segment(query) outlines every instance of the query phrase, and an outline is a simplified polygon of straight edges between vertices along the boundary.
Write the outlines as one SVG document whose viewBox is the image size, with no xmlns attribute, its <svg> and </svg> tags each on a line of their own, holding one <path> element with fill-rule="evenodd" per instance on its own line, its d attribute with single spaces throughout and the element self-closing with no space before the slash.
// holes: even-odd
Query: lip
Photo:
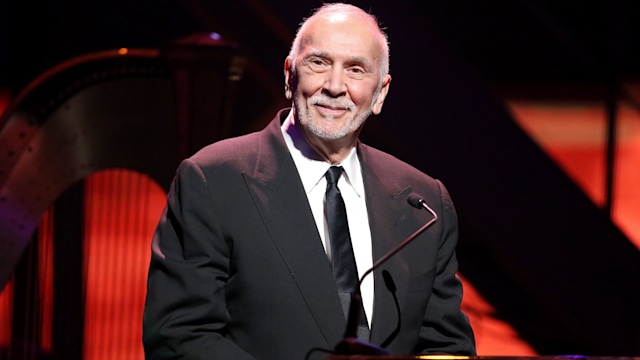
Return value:
<svg viewBox="0 0 640 360">
<path fill-rule="evenodd" d="M 315 106 L 319 114 L 324 117 L 340 117 L 348 112 L 349 110 L 345 108 L 339 107 L 334 107 L 318 104 L 315 105 Z"/>
</svg>

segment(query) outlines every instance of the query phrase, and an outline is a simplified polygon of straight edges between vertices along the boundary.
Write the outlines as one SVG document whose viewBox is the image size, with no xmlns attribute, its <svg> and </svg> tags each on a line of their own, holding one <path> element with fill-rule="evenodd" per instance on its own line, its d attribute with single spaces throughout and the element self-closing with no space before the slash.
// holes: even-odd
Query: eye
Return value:
<svg viewBox="0 0 640 360">
<path fill-rule="evenodd" d="M 367 73 L 367 72 L 363 67 L 359 66 L 352 66 L 346 69 L 349 76 L 356 79 L 362 79 Z"/>
<path fill-rule="evenodd" d="M 326 71 L 326 69 L 330 66 L 327 60 L 319 57 L 311 57 L 306 60 L 307 65 L 311 70 L 315 72 L 319 72 Z"/>
</svg>

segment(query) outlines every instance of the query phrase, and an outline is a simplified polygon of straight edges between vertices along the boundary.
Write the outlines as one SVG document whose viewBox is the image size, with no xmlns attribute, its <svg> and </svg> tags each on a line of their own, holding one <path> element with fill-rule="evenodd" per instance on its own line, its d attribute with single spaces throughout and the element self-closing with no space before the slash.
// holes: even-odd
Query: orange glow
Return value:
<svg viewBox="0 0 640 360">
<path fill-rule="evenodd" d="M 53 311 L 53 295 L 54 297 L 53 278 L 53 212 L 50 208 L 43 216 L 40 221 L 38 237 L 39 245 L 38 249 L 39 251 L 39 294 L 41 301 L 41 345 L 41 349 L 49 354 L 52 350 L 52 333 Z"/>
<path fill-rule="evenodd" d="M 511 325 L 495 318 L 495 310 L 476 290 L 465 278 L 459 275 L 462 282 L 464 290 L 461 308 L 469 318 L 471 324 L 475 335 L 477 354 L 483 356 L 536 356 L 538 355 L 532 347 L 518 335 Z"/>
<path fill-rule="evenodd" d="M 130 51 L 126 48 L 121 48 L 118 50 L 118 54 L 123 55 L 127 54 Z"/>
<path fill-rule="evenodd" d="M 603 206 L 605 198 L 605 108 L 603 103 L 594 102 L 566 103 L 559 104 L 547 102 L 507 101 L 508 105 L 517 122 L 540 146 L 550 157 L 556 161 L 573 180 L 592 200 L 597 206 Z M 618 138 L 615 162 L 615 177 L 612 220 L 640 250 L 640 186 L 640 128 L 640 111 L 628 103 L 620 101 L 618 115 Z M 640 94 L 640 85 L 630 87 Z"/>
<path fill-rule="evenodd" d="M 11 342 L 12 315 L 13 301 L 13 278 L 5 286 L 0 294 L 0 347 L 8 347 Z"/>
<path fill-rule="evenodd" d="M 86 233 L 85 237 L 86 285 L 85 359 L 143 359 L 142 339 L 142 314 L 146 292 L 146 280 L 150 251 L 150 242 L 166 200 L 166 195 L 160 186 L 144 175 L 126 170 L 110 170 L 91 175 L 86 182 L 86 198 L 85 209 Z"/>
<path fill-rule="evenodd" d="M 592 200 L 599 207 L 605 203 L 605 104 L 592 102 L 560 103 L 521 101 L 507 101 L 508 106 L 518 124 L 555 160 Z M 621 101 L 618 115 L 619 119 L 613 206 L 613 220 L 640 250 L 640 203 L 640 161 L 640 111 L 627 103 Z M 478 356 L 536 356 L 535 350 L 519 337 L 517 333 L 510 325 L 495 318 L 492 306 L 485 301 L 465 279 L 461 278 L 464 286 L 463 309 L 469 316 L 476 338 Z M 631 86 L 628 90 L 640 96 L 640 86 Z"/>
</svg>

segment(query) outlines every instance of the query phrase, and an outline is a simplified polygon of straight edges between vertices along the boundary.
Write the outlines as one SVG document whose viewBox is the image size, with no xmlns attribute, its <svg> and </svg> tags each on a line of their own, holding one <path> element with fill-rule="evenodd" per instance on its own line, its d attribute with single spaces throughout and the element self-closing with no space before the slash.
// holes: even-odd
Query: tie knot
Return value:
<svg viewBox="0 0 640 360">
<path fill-rule="evenodd" d="M 331 166 L 326 173 L 326 177 L 328 184 L 337 184 L 338 180 L 340 177 L 344 170 L 342 167 L 338 166 Z"/>
</svg>

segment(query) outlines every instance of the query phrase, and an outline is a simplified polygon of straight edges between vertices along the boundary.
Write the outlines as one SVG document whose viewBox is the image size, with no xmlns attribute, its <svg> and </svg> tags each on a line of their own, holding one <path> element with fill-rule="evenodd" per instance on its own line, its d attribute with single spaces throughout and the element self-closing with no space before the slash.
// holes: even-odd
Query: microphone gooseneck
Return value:
<svg viewBox="0 0 640 360">
<path fill-rule="evenodd" d="M 418 209 L 425 209 L 430 212 L 434 217 L 389 252 L 376 261 L 361 277 L 358 284 L 357 291 L 353 293 L 344 338 L 334 349 L 336 353 L 346 355 L 388 355 L 391 354 L 384 349 L 373 344 L 364 341 L 357 338 L 357 327 L 359 322 L 360 310 L 362 302 L 360 289 L 363 281 L 367 276 L 399 251 L 435 222 L 438 218 L 437 214 L 429 207 L 421 196 L 415 193 L 411 193 L 407 199 L 410 205 Z"/>
<path fill-rule="evenodd" d="M 412 234 L 396 247 L 375 262 L 370 269 L 367 270 L 360 279 L 359 286 L 360 287 L 365 277 L 399 251 L 438 219 L 437 214 L 429 207 L 421 196 L 415 193 L 411 193 L 408 197 L 407 200 L 412 206 L 421 209 L 423 208 L 429 211 L 434 217 L 426 223 L 420 228 Z"/>
</svg>

